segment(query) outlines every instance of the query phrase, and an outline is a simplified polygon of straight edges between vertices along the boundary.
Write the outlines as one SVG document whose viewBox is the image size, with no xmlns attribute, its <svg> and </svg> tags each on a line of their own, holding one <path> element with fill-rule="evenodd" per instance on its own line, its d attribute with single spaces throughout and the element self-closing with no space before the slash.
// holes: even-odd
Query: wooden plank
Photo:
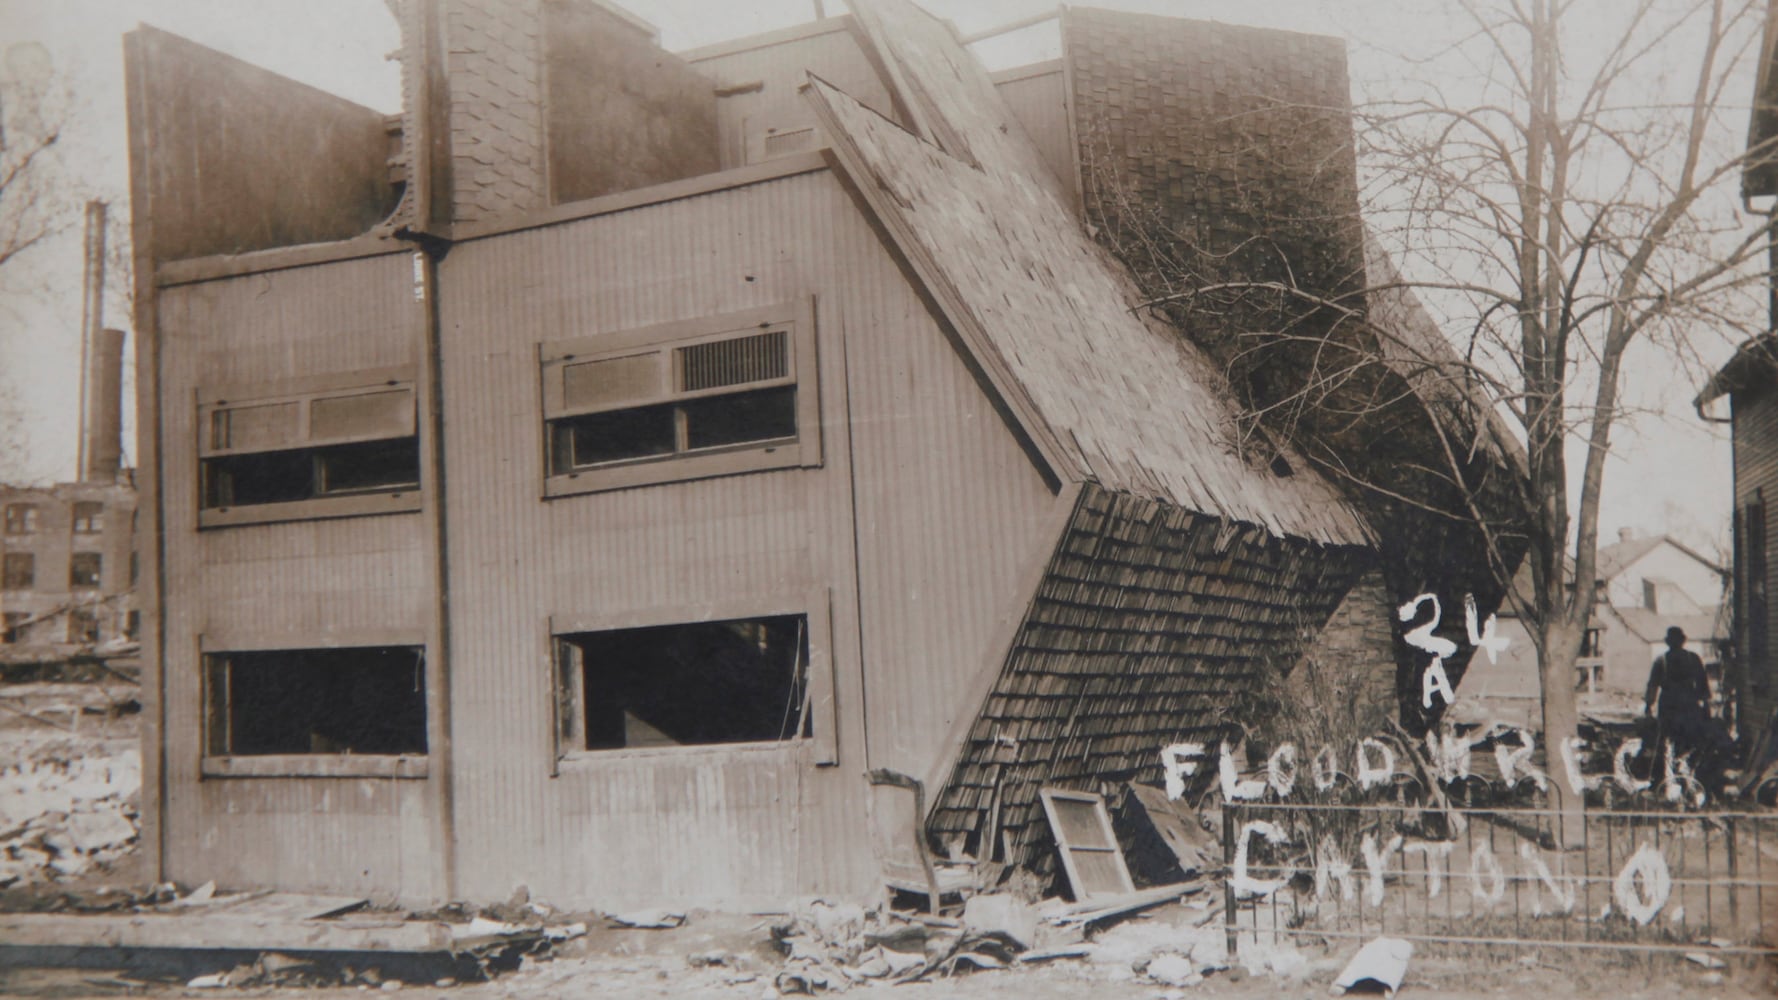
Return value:
<svg viewBox="0 0 1778 1000">
<path fill-rule="evenodd" d="M 363 951 L 442 952 L 452 950 L 451 926 L 437 922 L 381 920 L 311 920 L 247 916 L 226 912 L 214 914 L 161 915 L 157 914 L 106 915 L 0 914 L 0 942 L 17 947 L 52 947 L 223 949 L 266 951 Z"/>
<path fill-rule="evenodd" d="M 314 920 L 333 916 L 365 906 L 368 902 L 364 897 L 280 892 L 256 896 L 230 904 L 219 905 L 210 912 L 224 912 L 231 918 L 265 920 Z"/>
</svg>

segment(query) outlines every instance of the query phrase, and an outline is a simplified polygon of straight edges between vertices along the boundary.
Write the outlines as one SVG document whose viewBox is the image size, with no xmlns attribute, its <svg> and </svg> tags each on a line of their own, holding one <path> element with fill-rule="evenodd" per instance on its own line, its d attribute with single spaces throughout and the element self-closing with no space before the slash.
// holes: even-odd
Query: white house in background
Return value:
<svg viewBox="0 0 1778 1000">
<path fill-rule="evenodd" d="M 1687 633 L 1689 646 L 1714 671 L 1730 632 L 1722 607 L 1728 571 L 1705 556 L 1667 535 L 1638 537 L 1628 527 L 1619 531 L 1618 542 L 1598 549 L 1594 615 L 1577 664 L 1576 688 L 1583 692 L 1581 707 L 1589 711 L 1628 707 L 1638 710 L 1652 660 L 1663 648 L 1666 628 L 1677 625 Z M 1511 602 L 1499 613 L 1498 634 L 1509 638 L 1508 648 L 1491 664 L 1482 656 L 1472 660 L 1458 687 L 1459 701 L 1477 701 L 1485 713 L 1504 721 L 1535 722 L 1539 691 L 1535 647 L 1525 622 L 1513 612 Z M 1528 568 L 1515 581 L 1514 590 L 1525 596 L 1531 588 Z"/>
</svg>

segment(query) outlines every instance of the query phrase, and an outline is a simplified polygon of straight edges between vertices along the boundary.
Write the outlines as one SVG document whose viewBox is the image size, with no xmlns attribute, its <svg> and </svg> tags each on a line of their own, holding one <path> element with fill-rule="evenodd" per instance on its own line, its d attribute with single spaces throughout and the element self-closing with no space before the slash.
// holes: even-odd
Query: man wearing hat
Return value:
<svg viewBox="0 0 1778 1000">
<path fill-rule="evenodd" d="M 1662 767 L 1667 751 L 1681 756 L 1698 748 L 1705 736 L 1709 715 L 1708 709 L 1709 689 L 1704 664 L 1698 655 L 1685 648 L 1686 636 L 1680 627 L 1667 628 L 1665 639 L 1668 649 L 1654 660 L 1645 695 L 1645 715 L 1658 707 L 1657 745 L 1652 780 L 1660 782 L 1663 772 Z"/>
</svg>

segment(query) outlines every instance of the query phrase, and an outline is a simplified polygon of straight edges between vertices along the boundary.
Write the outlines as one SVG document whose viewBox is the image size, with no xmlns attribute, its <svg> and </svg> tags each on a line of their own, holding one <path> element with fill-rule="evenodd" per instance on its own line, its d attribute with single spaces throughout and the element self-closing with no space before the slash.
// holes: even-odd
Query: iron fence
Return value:
<svg viewBox="0 0 1778 1000">
<path fill-rule="evenodd" d="M 1401 937 L 1415 942 L 1687 952 L 1707 948 L 1716 954 L 1778 954 L 1778 813 L 1587 810 L 1582 821 L 1584 847 L 1559 848 L 1554 835 L 1557 813 L 1535 808 L 1439 808 L 1418 804 L 1329 804 L 1235 801 L 1224 806 L 1225 918 L 1231 955 L 1244 939 Z"/>
</svg>

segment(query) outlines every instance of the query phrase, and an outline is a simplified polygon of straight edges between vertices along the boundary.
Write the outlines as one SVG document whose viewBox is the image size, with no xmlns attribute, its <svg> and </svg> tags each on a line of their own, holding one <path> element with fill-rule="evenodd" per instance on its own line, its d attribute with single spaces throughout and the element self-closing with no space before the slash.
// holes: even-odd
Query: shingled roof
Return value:
<svg viewBox="0 0 1778 1000">
<path fill-rule="evenodd" d="M 977 63 L 957 45 L 949 27 L 901 0 L 855 4 L 855 13 L 908 103 L 917 137 L 819 80 L 809 93 L 844 170 L 946 314 L 969 351 L 1060 480 L 1097 482 L 1107 488 L 1326 544 L 1365 544 L 1373 538 L 1363 519 L 1308 463 L 1284 450 L 1286 476 L 1273 469 L 1281 445 L 1243 438 L 1234 401 L 1214 364 L 1164 323 L 1137 315 L 1138 292 L 1120 264 L 1085 235 L 1036 151 Z"/>
</svg>

